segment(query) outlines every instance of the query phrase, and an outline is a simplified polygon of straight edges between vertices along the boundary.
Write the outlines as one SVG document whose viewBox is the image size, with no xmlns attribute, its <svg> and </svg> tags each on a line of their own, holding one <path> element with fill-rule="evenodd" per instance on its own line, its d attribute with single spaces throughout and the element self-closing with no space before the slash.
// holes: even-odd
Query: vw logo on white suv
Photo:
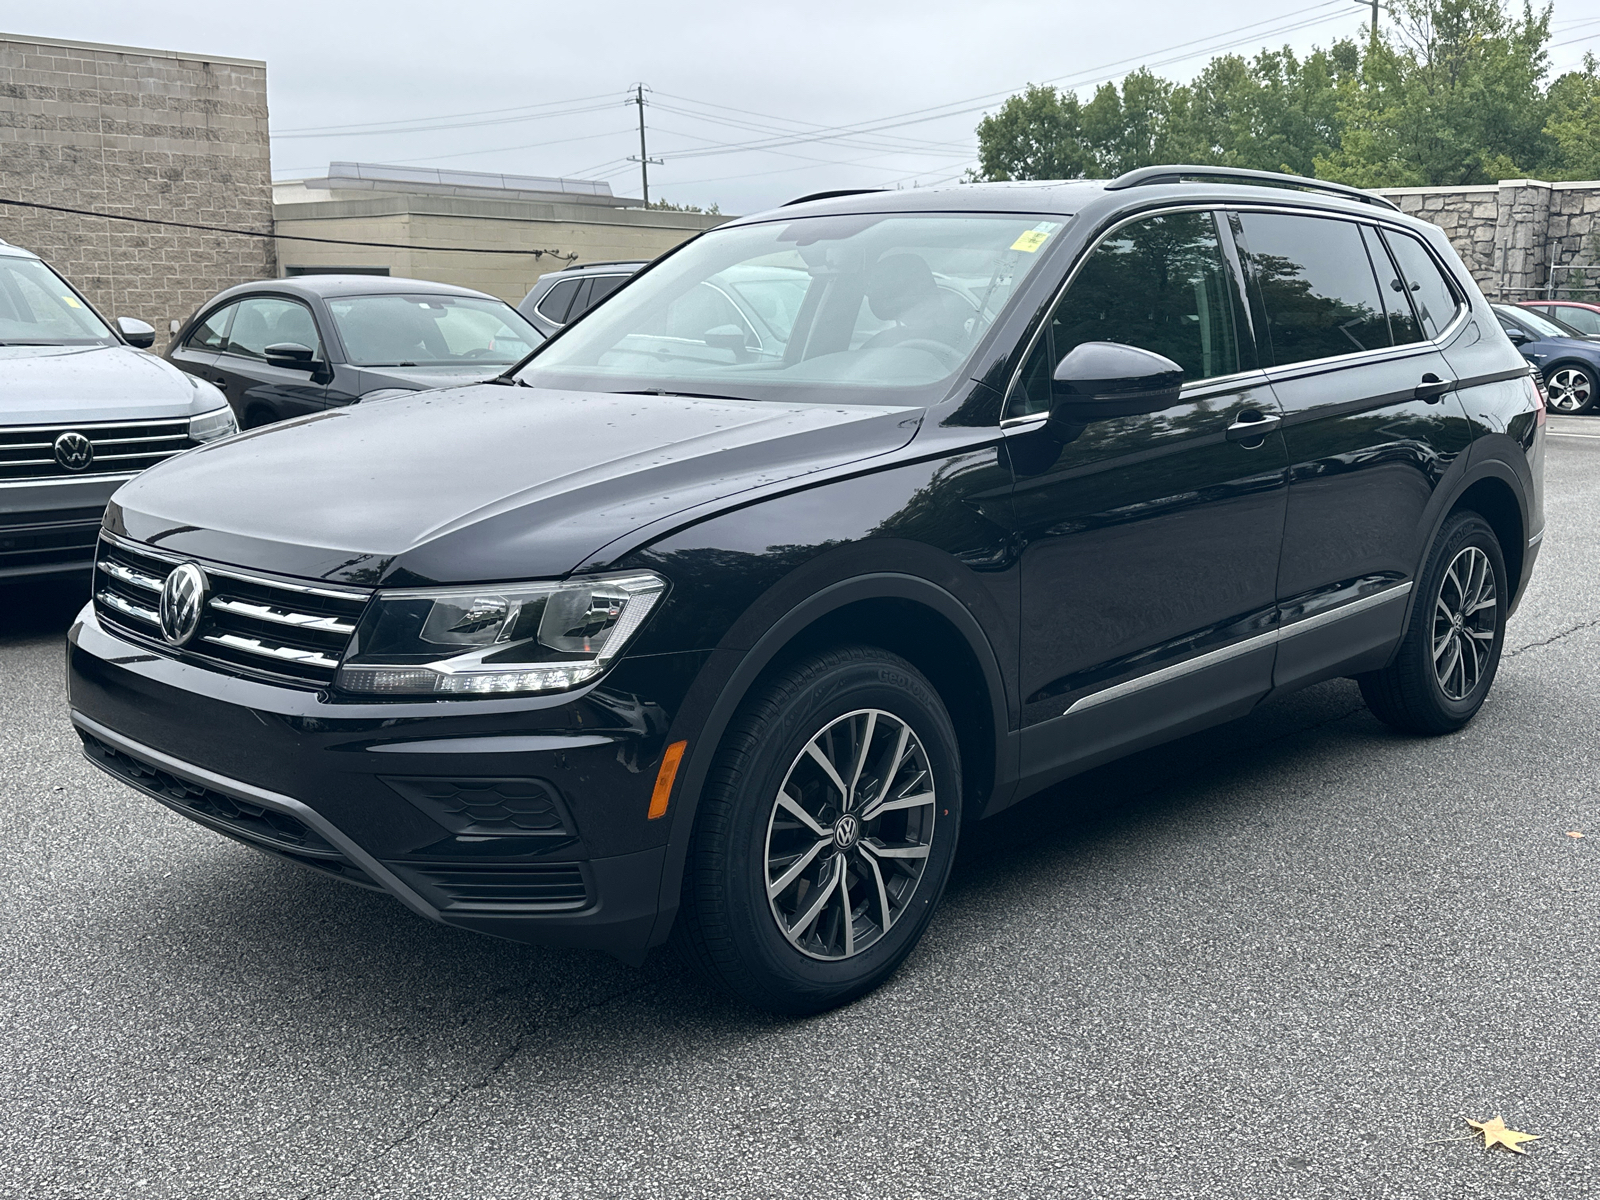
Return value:
<svg viewBox="0 0 1600 1200">
<path fill-rule="evenodd" d="M 56 438 L 53 445 L 54 455 L 61 468 L 71 471 L 83 471 L 92 463 L 94 456 L 93 444 L 87 436 L 77 431 L 65 431 Z"/>
<path fill-rule="evenodd" d="M 175 646 L 182 646 L 192 640 L 198 629 L 209 585 L 207 577 L 202 569 L 193 562 L 178 565 L 168 576 L 161 591 L 159 605 L 160 629 L 165 640 Z"/>
</svg>

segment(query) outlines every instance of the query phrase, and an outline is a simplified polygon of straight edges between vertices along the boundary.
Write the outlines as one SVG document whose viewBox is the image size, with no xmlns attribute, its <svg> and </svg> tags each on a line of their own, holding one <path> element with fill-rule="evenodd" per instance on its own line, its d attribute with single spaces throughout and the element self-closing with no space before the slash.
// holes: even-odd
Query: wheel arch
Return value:
<svg viewBox="0 0 1600 1200">
<path fill-rule="evenodd" d="M 970 610 L 950 591 L 920 576 L 896 572 L 880 572 L 839 581 L 808 596 L 778 616 L 729 669 L 695 734 L 674 792 L 672 825 L 662 875 L 658 918 L 650 940 L 652 946 L 665 940 L 677 913 L 683 872 L 701 793 L 725 731 L 747 696 L 769 675 L 812 650 L 843 643 L 877 646 L 906 658 L 929 678 L 952 716 L 962 756 L 963 798 L 978 813 L 997 790 L 1014 784 L 1016 774 L 1004 680 L 993 645 Z"/>
</svg>

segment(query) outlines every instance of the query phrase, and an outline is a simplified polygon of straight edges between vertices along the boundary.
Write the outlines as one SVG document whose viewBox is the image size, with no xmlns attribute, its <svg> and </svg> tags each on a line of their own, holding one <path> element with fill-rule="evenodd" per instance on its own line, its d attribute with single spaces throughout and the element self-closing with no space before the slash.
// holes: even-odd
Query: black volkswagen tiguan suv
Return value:
<svg viewBox="0 0 1600 1200">
<path fill-rule="evenodd" d="M 963 826 L 1096 763 L 1243 715 L 1273 696 L 1335 676 L 1354 676 L 1377 717 L 1415 735 L 1454 731 L 1482 705 L 1540 542 L 1544 404 L 1534 378 L 1440 231 L 1360 192 L 1293 178 L 1152 167 L 1112 180 L 833 195 L 731 222 L 667 255 L 495 382 L 321 413 L 188 451 L 120 488 L 106 516 L 92 600 L 69 633 L 71 714 L 92 762 L 185 816 L 261 850 L 395 897 L 428 919 L 527 942 L 602 947 L 631 962 L 670 937 L 733 993 L 778 1011 L 811 1012 L 862 994 L 903 961 L 932 918 Z M 710 299 L 706 285 L 763 318 L 758 340 Z"/>
</svg>

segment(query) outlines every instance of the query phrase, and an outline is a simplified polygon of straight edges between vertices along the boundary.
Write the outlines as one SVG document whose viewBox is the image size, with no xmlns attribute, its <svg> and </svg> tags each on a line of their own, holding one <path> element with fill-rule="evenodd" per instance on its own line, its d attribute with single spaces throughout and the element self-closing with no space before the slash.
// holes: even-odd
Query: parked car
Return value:
<svg viewBox="0 0 1600 1200">
<path fill-rule="evenodd" d="M 1580 335 L 1586 337 L 1600 337 L 1600 304 L 1578 301 L 1550 299 L 1546 300 L 1531 300 L 1517 302 L 1516 306 L 1528 309 L 1548 318 L 1553 318 L 1575 330 Z"/>
<path fill-rule="evenodd" d="M 640 259 L 589 263 L 575 266 L 541 276 L 517 307 L 519 312 L 546 337 L 574 321 L 612 293 L 648 263 Z"/>
<path fill-rule="evenodd" d="M 496 383 L 347 410 L 186 454 L 123 487 L 107 514 L 94 599 L 70 632 L 71 713 L 91 762 L 214 831 L 341 879 L 383 889 L 431 920 L 538 944 L 599 946 L 630 962 L 672 936 L 712 979 L 758 1006 L 807 1013 L 859 996 L 895 970 L 932 920 L 963 826 L 1106 760 L 1246 714 L 1271 696 L 1350 675 L 1379 719 L 1415 735 L 1458 730 L 1482 705 L 1542 539 L 1543 406 L 1534 380 L 1441 231 L 1355 189 L 1288 177 L 1186 167 L 1138 169 L 1110 182 L 984 185 L 832 196 L 732 221 L 677 249 Z M 803 275 L 804 294 L 781 318 L 783 354 L 759 354 L 712 328 L 693 346 L 673 311 L 747 272 Z"/>
<path fill-rule="evenodd" d="M 1538 368 L 1545 382 L 1548 407 L 1552 411 L 1571 415 L 1592 411 L 1600 394 L 1600 341 L 1589 339 L 1557 320 L 1517 306 L 1498 304 L 1492 306 L 1503 330 L 1524 357 Z"/>
<path fill-rule="evenodd" d="M 127 317 L 108 323 L 83 294 L 32 252 L 0 241 L 0 581 L 89 574 L 106 503 L 116 488 L 144 469 L 185 449 L 236 431 L 232 415 L 216 388 L 183 375 L 143 349 L 153 344 L 155 332 L 150 324 Z"/>
<path fill-rule="evenodd" d="M 364 400 L 485 381 L 526 356 L 544 337 L 503 300 L 471 289 L 413 279 L 368 276 L 314 275 L 249 283 L 225 290 L 199 309 L 176 333 L 166 356 L 177 367 L 222 389 L 244 427 L 251 428 Z"/>
</svg>

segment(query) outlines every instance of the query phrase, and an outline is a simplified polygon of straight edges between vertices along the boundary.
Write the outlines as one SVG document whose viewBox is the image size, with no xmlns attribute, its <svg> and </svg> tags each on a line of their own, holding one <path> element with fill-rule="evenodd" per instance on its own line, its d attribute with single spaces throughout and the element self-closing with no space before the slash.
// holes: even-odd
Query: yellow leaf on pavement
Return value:
<svg viewBox="0 0 1600 1200">
<path fill-rule="evenodd" d="M 1523 1154 L 1528 1153 L 1519 1147 L 1521 1142 L 1532 1140 L 1539 1140 L 1540 1135 L 1531 1135 L 1508 1129 L 1499 1115 L 1482 1123 L 1466 1119 L 1468 1125 L 1483 1135 L 1485 1148 L 1490 1148 L 1497 1145 L 1516 1153 Z"/>
<path fill-rule="evenodd" d="M 1570 838 L 1581 839 L 1586 835 L 1580 831 L 1569 831 L 1565 834 Z"/>
</svg>

